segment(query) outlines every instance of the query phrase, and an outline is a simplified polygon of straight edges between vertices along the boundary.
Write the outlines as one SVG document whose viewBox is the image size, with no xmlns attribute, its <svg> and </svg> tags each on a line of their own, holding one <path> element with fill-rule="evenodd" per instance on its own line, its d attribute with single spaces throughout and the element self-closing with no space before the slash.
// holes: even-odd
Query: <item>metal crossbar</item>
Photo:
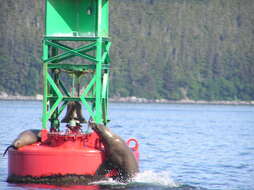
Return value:
<svg viewBox="0 0 254 190">
<path fill-rule="evenodd" d="M 96 123 L 103 123 L 106 125 L 109 120 L 107 114 L 109 85 L 110 61 L 109 52 L 111 44 L 108 37 L 108 0 L 94 0 L 96 7 L 96 11 L 94 11 L 94 17 L 89 18 L 85 18 L 85 20 L 75 20 L 78 18 L 72 18 L 72 14 L 66 14 L 66 18 L 56 16 L 50 19 L 48 18 L 56 13 L 53 13 L 54 9 L 46 9 L 45 20 L 46 29 L 43 44 L 43 55 L 42 59 L 43 63 L 43 77 L 44 89 L 42 128 L 46 129 L 49 121 L 52 123 L 59 123 L 59 116 L 67 106 L 69 101 L 81 102 L 84 107 Z M 75 95 L 69 91 L 62 77 L 62 71 L 70 73 L 74 81 L 76 77 L 80 78 L 88 73 L 92 76 L 90 80 L 89 76 L 82 79 L 86 81 L 86 86 L 81 86 L 81 93 L 78 85 L 78 95 Z M 68 31 L 73 29 L 69 25 L 64 28 L 65 24 L 56 26 L 51 19 L 63 19 L 62 22 L 69 21 L 78 23 L 85 22 L 82 28 L 75 29 L 75 31 Z M 88 64 L 78 63 L 60 63 L 63 61 L 74 57 L 80 57 L 87 61 L 93 62 Z M 74 36 L 67 36 L 70 34 L 80 34 L 87 29 L 92 31 L 85 31 L 94 35 L 89 37 L 73 35 Z M 85 43 L 76 48 L 64 44 L 66 42 L 72 42 L 72 44 L 78 42 Z M 89 22 L 93 23 L 94 28 L 89 28 Z M 64 36 L 58 35 L 66 32 L 71 32 Z M 47 35 L 52 32 L 58 33 L 55 35 Z M 73 91 L 75 91 L 75 82 L 73 82 Z M 72 9 L 68 9 L 68 11 L 77 11 Z M 51 127 L 58 127 L 55 125 L 51 125 Z M 86 1 L 77 3 L 87 3 Z M 57 31 L 59 27 L 61 31 Z M 90 20 L 86 22 L 86 19 Z M 80 29 L 82 31 L 76 31 Z"/>
</svg>

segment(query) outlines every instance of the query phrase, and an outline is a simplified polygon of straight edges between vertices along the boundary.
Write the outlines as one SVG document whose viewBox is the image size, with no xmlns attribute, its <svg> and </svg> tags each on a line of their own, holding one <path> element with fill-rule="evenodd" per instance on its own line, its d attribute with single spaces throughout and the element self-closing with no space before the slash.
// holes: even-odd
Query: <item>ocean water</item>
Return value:
<svg viewBox="0 0 254 190">
<path fill-rule="evenodd" d="M 8 174 L 7 157 L 0 157 L 0 189 L 5 189 L 10 190 L 17 189 L 22 190 L 27 189 L 31 190 L 42 189 L 105 189 L 156 190 L 162 189 L 183 190 L 205 189 L 212 190 L 250 190 L 254 189 L 254 106 L 209 105 L 154 104 L 123 104 L 111 103 L 109 109 L 109 113 L 111 121 L 109 125 L 114 132 L 126 139 L 133 137 L 139 141 L 140 161 L 140 172 L 130 184 L 121 184 L 112 180 L 95 182 L 86 186 L 73 186 L 67 187 L 30 184 L 10 184 L 5 181 Z M 40 128 L 41 124 L 41 103 L 30 101 L 0 101 L 0 119 L 1 123 L 0 132 L 0 152 L 2 152 L 20 132 L 26 129 L 36 128 Z"/>
</svg>

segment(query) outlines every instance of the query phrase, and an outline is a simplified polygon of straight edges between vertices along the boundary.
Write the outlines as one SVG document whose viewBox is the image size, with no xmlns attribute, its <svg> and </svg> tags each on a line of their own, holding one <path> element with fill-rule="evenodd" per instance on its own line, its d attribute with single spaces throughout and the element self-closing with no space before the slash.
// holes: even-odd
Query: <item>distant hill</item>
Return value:
<svg viewBox="0 0 254 190">
<path fill-rule="evenodd" d="M 254 0 L 110 0 L 110 26 L 112 42 L 111 57 L 111 96 L 132 96 L 157 99 L 162 98 L 173 100 L 185 99 L 202 100 L 254 100 Z M 44 1 L 32 0 L 0 0 L 0 92 L 5 92 L 9 94 L 34 95 L 42 92 L 41 73 L 41 44 L 43 29 L 43 7 Z"/>
</svg>

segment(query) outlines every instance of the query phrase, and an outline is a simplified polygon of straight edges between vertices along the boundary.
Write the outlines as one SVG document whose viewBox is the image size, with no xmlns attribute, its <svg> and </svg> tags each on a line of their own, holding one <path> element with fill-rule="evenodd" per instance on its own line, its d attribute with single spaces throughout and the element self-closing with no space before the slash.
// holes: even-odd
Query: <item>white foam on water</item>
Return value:
<svg viewBox="0 0 254 190">
<path fill-rule="evenodd" d="M 109 178 L 107 179 L 101 180 L 89 183 L 89 185 L 126 185 L 126 183 L 122 183 L 118 181 L 111 179 L 113 178 Z"/>
<path fill-rule="evenodd" d="M 149 184 L 165 186 L 172 187 L 179 187 L 179 184 L 175 182 L 171 176 L 170 172 L 164 171 L 160 172 L 156 172 L 148 170 L 149 171 L 146 171 L 139 173 L 133 178 L 133 182 L 140 183 L 145 183 Z"/>
<path fill-rule="evenodd" d="M 105 180 L 101 180 L 96 182 L 89 183 L 92 185 L 124 185 L 139 184 L 156 185 L 170 187 L 178 187 L 181 185 L 177 183 L 176 183 L 171 176 L 170 172 L 163 171 L 161 172 L 156 172 L 152 171 L 148 170 L 150 171 L 146 171 L 138 173 L 129 183 L 122 183 L 118 181 L 116 181 L 111 178 Z"/>
</svg>

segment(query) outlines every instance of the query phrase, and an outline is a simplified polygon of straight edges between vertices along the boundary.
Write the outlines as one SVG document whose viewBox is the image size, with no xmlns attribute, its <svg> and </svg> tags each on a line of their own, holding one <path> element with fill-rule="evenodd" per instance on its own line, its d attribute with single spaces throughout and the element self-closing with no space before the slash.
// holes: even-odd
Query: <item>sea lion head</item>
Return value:
<svg viewBox="0 0 254 190">
<path fill-rule="evenodd" d="M 90 123 L 90 127 L 99 135 L 103 138 L 105 139 L 114 138 L 115 135 L 105 126 L 102 124 Z"/>
<path fill-rule="evenodd" d="M 91 121 L 90 126 L 96 133 L 100 134 L 104 133 L 105 129 L 105 128 L 106 127 L 101 124 L 97 124 L 93 122 L 92 123 Z"/>
<path fill-rule="evenodd" d="M 3 156 L 7 153 L 10 148 L 18 149 L 24 146 L 32 144 L 41 140 L 41 130 L 35 129 L 29 129 L 31 130 L 26 130 L 19 134 L 19 135 L 12 143 L 12 144 L 7 147 L 3 154 Z"/>
<path fill-rule="evenodd" d="M 17 149 L 21 147 L 22 147 L 22 143 L 20 139 L 18 139 L 14 140 L 15 141 L 11 144 Z"/>
<path fill-rule="evenodd" d="M 10 148 L 18 149 L 18 148 L 22 147 L 22 143 L 18 138 L 14 140 L 13 143 L 6 148 L 3 154 L 3 158 L 4 157 Z"/>
<path fill-rule="evenodd" d="M 17 148 L 17 149 L 27 145 L 33 144 L 34 143 L 40 141 L 41 137 L 41 131 L 36 129 L 29 129 L 31 130 L 22 131 L 24 132 L 20 133 L 18 137 L 13 141 L 12 145 L 16 148 Z"/>
</svg>

